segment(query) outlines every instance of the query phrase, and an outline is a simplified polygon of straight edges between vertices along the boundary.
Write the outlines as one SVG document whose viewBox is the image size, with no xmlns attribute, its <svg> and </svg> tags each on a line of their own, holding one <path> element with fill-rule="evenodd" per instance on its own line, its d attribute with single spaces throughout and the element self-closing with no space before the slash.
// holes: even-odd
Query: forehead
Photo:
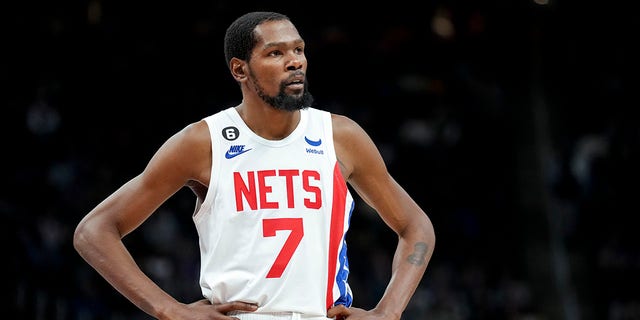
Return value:
<svg viewBox="0 0 640 320">
<path fill-rule="evenodd" d="M 280 20 L 278 21 L 267 21 L 257 26 L 255 30 L 259 40 L 258 47 L 271 45 L 279 43 L 298 42 L 302 40 L 300 35 L 294 25 L 289 20 Z"/>
</svg>

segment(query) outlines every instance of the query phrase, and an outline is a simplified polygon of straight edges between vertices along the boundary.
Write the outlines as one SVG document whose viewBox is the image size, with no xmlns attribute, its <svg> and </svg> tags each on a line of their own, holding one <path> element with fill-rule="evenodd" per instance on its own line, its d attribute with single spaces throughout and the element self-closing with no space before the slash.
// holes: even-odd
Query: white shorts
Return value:
<svg viewBox="0 0 640 320">
<path fill-rule="evenodd" d="M 243 312 L 234 311 L 226 314 L 229 316 L 235 317 L 241 320 L 326 320 L 331 318 L 322 317 L 314 316 L 310 316 L 298 313 L 292 312 L 263 313 L 249 312 Z"/>
</svg>

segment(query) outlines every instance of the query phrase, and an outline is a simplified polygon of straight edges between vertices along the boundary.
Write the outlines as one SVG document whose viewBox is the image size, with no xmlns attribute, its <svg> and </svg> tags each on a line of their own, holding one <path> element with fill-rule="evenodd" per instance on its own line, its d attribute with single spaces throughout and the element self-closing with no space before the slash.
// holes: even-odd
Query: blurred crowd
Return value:
<svg viewBox="0 0 640 320">
<path fill-rule="evenodd" d="M 636 184 L 640 175 L 640 127 L 637 120 L 633 65 L 639 56 L 631 38 L 638 26 L 630 12 L 612 3 L 602 6 L 535 1 L 433 1 L 420 5 L 402 2 L 349 10 L 333 1 L 272 7 L 257 2 L 121 3 L 92 0 L 63 4 L 38 1 L 4 4 L 9 11 L 5 57 L 2 63 L 3 88 L 4 181 L 0 201 L 5 248 L 8 252 L 9 299 L 5 300 L 14 319 L 148 319 L 103 280 L 74 251 L 70 241 L 76 224 L 96 204 L 139 171 L 164 140 L 186 124 L 239 102 L 240 93 L 225 66 L 222 51 L 223 31 L 233 18 L 250 9 L 277 10 L 290 16 L 307 42 L 310 88 L 320 108 L 348 115 L 361 124 L 377 143 L 391 172 L 432 218 L 437 236 L 436 249 L 427 272 L 403 319 L 469 320 L 640 319 L 640 254 L 633 216 L 639 213 Z M 144 270 L 168 291 L 186 303 L 200 298 L 198 242 L 191 218 L 196 198 L 186 189 L 177 193 L 138 230 L 124 238 Z M 348 238 L 354 305 L 373 308 L 387 281 L 395 239 L 364 201 L 358 201 Z"/>
</svg>

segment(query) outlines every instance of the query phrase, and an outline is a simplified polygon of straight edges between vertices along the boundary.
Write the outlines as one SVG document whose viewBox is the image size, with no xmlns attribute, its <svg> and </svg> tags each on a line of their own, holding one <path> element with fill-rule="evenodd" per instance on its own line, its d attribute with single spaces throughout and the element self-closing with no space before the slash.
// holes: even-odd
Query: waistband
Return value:
<svg viewBox="0 0 640 320">
<path fill-rule="evenodd" d="M 226 314 L 229 316 L 233 316 L 241 320 L 323 320 L 332 319 L 327 317 L 319 316 L 311 316 L 299 313 L 293 312 L 275 312 L 269 313 L 247 312 L 232 311 Z"/>
</svg>

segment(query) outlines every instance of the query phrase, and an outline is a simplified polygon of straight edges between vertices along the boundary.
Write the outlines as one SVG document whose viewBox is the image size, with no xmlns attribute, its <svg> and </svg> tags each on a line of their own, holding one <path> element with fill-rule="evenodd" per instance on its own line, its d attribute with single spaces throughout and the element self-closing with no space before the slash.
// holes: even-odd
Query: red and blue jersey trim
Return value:
<svg viewBox="0 0 640 320">
<path fill-rule="evenodd" d="M 354 207 L 354 202 L 352 201 L 348 214 L 350 219 L 345 220 L 345 211 L 348 191 L 346 183 L 342 176 L 338 162 L 335 163 L 333 175 L 333 204 L 331 214 L 329 248 L 328 271 L 326 299 L 326 307 L 328 309 L 335 305 L 340 304 L 350 307 L 352 303 L 353 298 L 347 284 L 349 270 L 347 252 L 346 239 L 345 241 L 346 232 Z M 334 298 L 334 286 L 337 286 L 339 290 L 339 296 Z M 339 270 L 336 270 L 339 263 Z"/>
</svg>

